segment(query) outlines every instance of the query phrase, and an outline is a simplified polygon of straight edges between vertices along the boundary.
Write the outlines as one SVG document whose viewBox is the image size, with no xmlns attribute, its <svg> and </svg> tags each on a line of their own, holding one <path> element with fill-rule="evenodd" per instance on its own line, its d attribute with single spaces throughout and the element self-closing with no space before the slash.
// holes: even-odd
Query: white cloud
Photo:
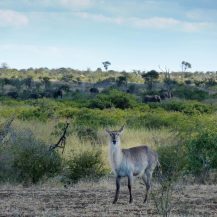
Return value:
<svg viewBox="0 0 217 217">
<path fill-rule="evenodd" d="M 207 10 L 201 9 L 195 9 L 193 10 L 187 11 L 186 13 L 186 17 L 192 20 L 197 20 L 197 21 L 201 20 L 205 21 L 203 20 L 209 21 L 216 22 L 217 18 L 217 9 L 205 9 Z"/>
<path fill-rule="evenodd" d="M 177 20 L 172 18 L 157 17 L 153 17 L 151 18 L 145 18 L 147 19 L 139 18 L 130 18 L 129 20 L 132 25 L 137 27 L 144 28 L 155 28 L 159 29 L 168 28 L 175 26 L 176 26 L 181 22 Z"/>
<path fill-rule="evenodd" d="M 199 31 L 205 29 L 206 29 L 212 26 L 212 24 L 207 22 L 194 22 L 184 21 L 172 18 L 156 17 L 154 17 L 152 18 L 143 19 L 139 18 L 132 18 L 130 19 L 133 26 L 139 27 L 142 28 L 164 29 L 172 29 L 184 31 L 188 32 L 192 32 Z"/>
<path fill-rule="evenodd" d="M 89 7 L 94 3 L 93 0 L 61 0 L 60 3 L 64 6 L 69 7 L 75 9 L 81 8 L 85 8 Z"/>
<path fill-rule="evenodd" d="M 125 25 L 138 28 L 147 29 L 145 28 L 154 29 L 171 29 L 185 31 L 190 32 L 199 31 L 205 29 L 206 29 L 212 26 L 212 23 L 204 22 L 192 22 L 179 20 L 174 18 L 160 17 L 143 18 L 135 17 L 128 17 L 130 18 L 124 17 L 113 17 L 101 15 L 93 14 L 85 12 L 78 12 L 80 13 L 75 13 L 75 15 L 83 19 L 92 20 L 90 21 L 109 23 L 119 25 Z"/>
<path fill-rule="evenodd" d="M 28 25 L 29 21 L 27 17 L 23 14 L 12 10 L 0 10 L 0 27 L 5 27 L 10 26 L 17 27 L 24 26 Z"/>
<path fill-rule="evenodd" d="M 81 18 L 90 20 L 98 22 L 110 23 L 119 24 L 124 24 L 126 20 L 120 17 L 114 17 L 116 18 L 112 17 L 106 16 L 99 14 L 100 15 L 95 14 L 92 14 L 84 12 L 79 12 L 75 13 L 76 16 Z"/>
<path fill-rule="evenodd" d="M 214 25 L 212 23 L 202 22 L 181 22 L 180 25 L 181 29 L 188 32 L 194 32 L 210 28 Z"/>
</svg>

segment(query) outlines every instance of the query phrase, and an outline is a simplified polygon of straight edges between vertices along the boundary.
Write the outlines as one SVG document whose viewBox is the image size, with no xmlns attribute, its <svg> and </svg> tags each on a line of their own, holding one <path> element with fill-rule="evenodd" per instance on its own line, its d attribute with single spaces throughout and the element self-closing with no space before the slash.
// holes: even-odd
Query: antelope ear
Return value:
<svg viewBox="0 0 217 217">
<path fill-rule="evenodd" d="M 105 132 L 109 134 L 110 134 L 110 131 L 107 129 L 105 129 Z"/>
<path fill-rule="evenodd" d="M 121 133 L 123 132 L 125 126 L 123 125 L 118 132 Z"/>
</svg>

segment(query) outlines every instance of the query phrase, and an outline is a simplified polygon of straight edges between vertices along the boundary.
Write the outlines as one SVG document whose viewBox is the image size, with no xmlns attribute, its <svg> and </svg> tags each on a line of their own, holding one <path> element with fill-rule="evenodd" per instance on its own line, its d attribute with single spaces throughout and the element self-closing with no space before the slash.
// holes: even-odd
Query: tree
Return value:
<svg viewBox="0 0 217 217">
<path fill-rule="evenodd" d="M 103 65 L 106 71 L 108 70 L 108 67 L 112 64 L 108 61 L 104 61 L 106 62 L 102 62 Z"/>
<path fill-rule="evenodd" d="M 7 63 L 5 62 L 4 61 L 1 65 L 0 69 L 8 69 L 9 67 Z"/>
<path fill-rule="evenodd" d="M 30 89 L 31 89 L 33 80 L 31 76 L 30 76 L 24 79 L 24 81 L 25 85 Z"/>
<path fill-rule="evenodd" d="M 150 91 L 153 89 L 153 85 L 155 81 L 159 78 L 159 73 L 157 71 L 153 70 L 150 71 L 146 73 L 143 73 L 142 76 L 145 81 L 146 84 L 147 82 L 148 88 Z"/>
<path fill-rule="evenodd" d="M 172 91 L 173 80 L 172 80 L 170 75 L 170 71 L 165 65 L 165 69 L 162 69 L 159 65 L 159 69 L 162 70 L 163 74 L 164 72 L 164 84 L 168 94 L 171 95 Z"/>
<path fill-rule="evenodd" d="M 51 82 L 50 83 L 50 78 L 48 77 L 43 77 L 42 79 L 45 86 L 46 91 L 48 89 L 49 89 Z"/>
<path fill-rule="evenodd" d="M 116 82 L 118 86 L 121 86 L 119 87 L 123 86 L 127 86 L 128 80 L 127 76 L 122 75 L 124 76 L 119 76 Z"/>
<path fill-rule="evenodd" d="M 97 72 L 102 72 L 102 69 L 101 68 L 97 68 L 96 71 Z"/>
<path fill-rule="evenodd" d="M 190 63 L 185 61 L 182 61 L 181 66 L 182 64 L 182 72 L 184 72 L 188 69 L 192 67 Z"/>
</svg>

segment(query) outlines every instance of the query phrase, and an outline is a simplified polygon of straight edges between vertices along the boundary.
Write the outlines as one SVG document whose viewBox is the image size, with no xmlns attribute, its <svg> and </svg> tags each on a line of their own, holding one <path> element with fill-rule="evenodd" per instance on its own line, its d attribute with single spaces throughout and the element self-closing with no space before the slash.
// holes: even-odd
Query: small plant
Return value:
<svg viewBox="0 0 217 217">
<path fill-rule="evenodd" d="M 68 166 L 67 177 L 74 183 L 78 182 L 80 179 L 89 178 L 97 178 L 102 176 L 105 175 L 105 171 L 103 163 L 101 157 L 101 151 L 97 150 L 94 150 L 90 151 L 85 151 L 78 154 L 74 154 L 72 158 L 67 162 Z"/>
<path fill-rule="evenodd" d="M 156 188 L 153 190 L 151 194 L 158 212 L 161 216 L 165 217 L 169 217 L 173 208 L 174 208 L 174 204 L 172 202 L 172 198 L 173 194 L 180 195 L 181 195 L 182 191 L 182 186 L 177 184 L 179 180 L 183 173 L 183 170 L 185 163 L 182 150 L 179 147 L 175 146 L 163 146 L 158 149 L 160 164 L 161 162 L 161 173 L 158 172 L 158 173 L 155 177 L 157 184 Z"/>
</svg>

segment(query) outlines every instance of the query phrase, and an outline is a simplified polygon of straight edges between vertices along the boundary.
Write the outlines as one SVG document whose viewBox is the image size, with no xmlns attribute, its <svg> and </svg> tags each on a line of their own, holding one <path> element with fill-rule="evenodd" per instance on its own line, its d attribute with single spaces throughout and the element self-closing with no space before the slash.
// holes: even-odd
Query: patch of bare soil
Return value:
<svg viewBox="0 0 217 217">
<path fill-rule="evenodd" d="M 137 183 L 136 184 L 133 189 L 134 201 L 132 205 L 127 202 L 129 198 L 127 186 L 122 184 L 121 188 L 120 197 L 117 204 L 113 205 L 112 200 L 114 196 L 114 191 L 115 187 L 111 181 L 103 181 L 98 183 L 83 183 L 67 188 L 62 187 L 34 186 L 26 188 L 19 186 L 0 186 L 0 216 L 49 216 L 83 216 L 109 216 L 113 217 L 120 216 L 125 216 L 129 217 L 134 216 L 158 216 L 152 199 L 146 204 L 143 203 L 145 190 L 143 186 Z M 217 216 L 217 185 L 187 185 L 182 195 L 174 195 L 173 199 L 174 204 L 174 208 L 171 216 Z"/>
</svg>

